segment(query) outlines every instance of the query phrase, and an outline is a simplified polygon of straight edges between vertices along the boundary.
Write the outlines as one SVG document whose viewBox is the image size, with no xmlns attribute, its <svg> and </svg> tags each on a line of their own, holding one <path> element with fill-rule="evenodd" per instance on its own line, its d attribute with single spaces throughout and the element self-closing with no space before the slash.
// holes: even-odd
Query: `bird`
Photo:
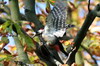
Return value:
<svg viewBox="0 0 100 66">
<path fill-rule="evenodd" d="M 66 31 L 67 29 L 75 26 L 71 24 L 66 24 L 67 18 L 67 16 L 68 12 L 67 13 L 68 8 L 68 4 L 66 2 L 62 1 L 56 1 L 56 2 L 53 8 L 49 14 L 48 15 L 46 19 L 46 26 L 45 24 L 44 29 L 38 31 L 42 36 L 42 38 L 47 42 L 45 44 L 52 48 L 53 48 L 57 51 L 59 56 L 61 60 L 65 63 L 63 60 L 65 60 L 67 58 L 68 54 L 64 49 L 64 46 L 63 48 L 62 43 L 60 43 L 59 39 L 60 41 L 60 37 L 61 39 L 64 35 L 65 37 Z"/>
</svg>

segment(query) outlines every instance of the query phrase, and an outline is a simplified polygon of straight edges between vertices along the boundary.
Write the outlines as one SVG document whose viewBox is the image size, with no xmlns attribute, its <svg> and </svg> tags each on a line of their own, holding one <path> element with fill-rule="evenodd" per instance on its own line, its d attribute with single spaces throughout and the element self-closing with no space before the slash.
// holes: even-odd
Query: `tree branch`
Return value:
<svg viewBox="0 0 100 66">
<path fill-rule="evenodd" d="M 9 0 L 10 7 L 11 13 L 11 18 L 15 23 L 19 21 L 20 19 L 20 13 L 19 15 L 20 11 L 19 13 L 18 1 L 16 0 L 17 1 L 13 0 Z"/>
<path fill-rule="evenodd" d="M 89 48 L 88 50 L 85 46 L 81 45 L 82 48 L 90 55 L 93 60 L 95 64 L 95 66 L 98 66 L 96 59 L 95 59 L 89 50 Z"/>
<path fill-rule="evenodd" d="M 17 38 L 19 37 L 13 37 L 15 42 L 15 46 L 16 44 L 18 54 L 19 60 L 20 61 L 24 63 L 29 63 L 29 60 L 27 54 L 24 50 L 24 48 L 21 43 L 19 39 Z"/>
<path fill-rule="evenodd" d="M 10 8 L 11 12 L 11 16 L 12 20 L 16 23 L 20 20 L 20 16 L 18 4 L 18 0 L 9 0 Z M 25 62 L 29 62 L 28 56 L 27 55 L 24 50 L 24 48 L 21 44 L 19 39 L 17 38 L 19 37 L 13 37 L 15 42 L 15 44 L 17 48 L 19 59 L 20 61 Z"/>
<path fill-rule="evenodd" d="M 90 6 L 90 0 L 88 0 L 88 11 L 90 12 L 91 11 Z"/>
<path fill-rule="evenodd" d="M 2 3 L 3 7 L 0 8 L 0 12 L 1 11 L 9 15 L 11 15 L 11 13 L 10 9 L 7 5 L 3 4 Z M 26 19 L 25 15 L 20 13 L 20 16 L 21 20 L 26 20 Z"/>
<path fill-rule="evenodd" d="M 88 13 L 86 18 L 81 28 L 77 34 L 73 42 L 74 42 L 74 44 L 73 48 L 76 47 L 76 50 L 73 52 L 72 53 L 70 56 L 69 61 L 68 59 L 67 64 L 71 65 L 71 64 L 75 62 L 75 55 L 81 44 L 81 43 L 86 35 L 86 34 L 88 30 L 88 29 L 97 15 L 99 14 L 96 13 L 100 12 L 100 4 L 99 4 L 93 9 L 95 10 L 92 10 Z M 99 15 L 99 16 L 100 16 L 100 15 Z"/>
<path fill-rule="evenodd" d="M 36 31 L 40 29 L 41 28 L 43 28 L 43 25 L 42 24 L 38 19 L 35 12 L 35 0 L 24 0 L 25 8 L 25 13 L 27 20 L 34 23 L 35 25 L 34 31 L 35 30 Z"/>
</svg>

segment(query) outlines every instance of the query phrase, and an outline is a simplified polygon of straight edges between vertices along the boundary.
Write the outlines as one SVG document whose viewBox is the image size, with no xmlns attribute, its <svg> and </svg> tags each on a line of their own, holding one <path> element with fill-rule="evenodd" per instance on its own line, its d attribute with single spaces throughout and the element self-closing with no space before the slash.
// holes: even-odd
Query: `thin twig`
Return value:
<svg viewBox="0 0 100 66">
<path fill-rule="evenodd" d="M 94 62 L 96 66 L 98 66 L 96 59 L 95 59 L 91 53 L 85 46 L 81 45 L 82 48 L 90 55 Z"/>
<path fill-rule="evenodd" d="M 88 0 L 88 11 L 90 12 L 91 11 L 90 6 L 90 0 Z"/>
<path fill-rule="evenodd" d="M 2 51 L 7 44 L 4 43 L 2 47 L 0 49 L 0 53 Z"/>
</svg>

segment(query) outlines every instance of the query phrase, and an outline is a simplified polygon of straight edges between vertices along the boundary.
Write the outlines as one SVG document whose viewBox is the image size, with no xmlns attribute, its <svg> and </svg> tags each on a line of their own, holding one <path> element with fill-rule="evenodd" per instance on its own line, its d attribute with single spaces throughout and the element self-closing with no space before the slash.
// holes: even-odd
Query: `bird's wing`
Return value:
<svg viewBox="0 0 100 66">
<path fill-rule="evenodd" d="M 55 35 L 59 33 L 63 34 L 65 33 L 66 24 L 67 12 L 67 6 L 66 8 L 67 5 L 68 4 L 62 1 L 59 1 L 55 3 L 54 7 L 51 11 L 46 20 L 47 24 L 46 24 L 48 27 L 48 31 L 53 32 L 54 32 L 54 36 Z M 61 32 L 59 32 L 59 31 L 60 31 Z"/>
</svg>

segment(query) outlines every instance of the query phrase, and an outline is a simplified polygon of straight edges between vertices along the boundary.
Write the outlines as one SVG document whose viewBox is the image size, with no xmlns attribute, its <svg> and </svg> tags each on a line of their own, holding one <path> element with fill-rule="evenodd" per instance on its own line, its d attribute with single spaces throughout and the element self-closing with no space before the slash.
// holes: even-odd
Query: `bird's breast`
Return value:
<svg viewBox="0 0 100 66">
<path fill-rule="evenodd" d="M 42 36 L 43 37 L 45 41 L 50 42 L 56 41 L 54 40 L 56 39 L 55 36 L 53 34 L 49 34 L 43 33 Z"/>
</svg>

